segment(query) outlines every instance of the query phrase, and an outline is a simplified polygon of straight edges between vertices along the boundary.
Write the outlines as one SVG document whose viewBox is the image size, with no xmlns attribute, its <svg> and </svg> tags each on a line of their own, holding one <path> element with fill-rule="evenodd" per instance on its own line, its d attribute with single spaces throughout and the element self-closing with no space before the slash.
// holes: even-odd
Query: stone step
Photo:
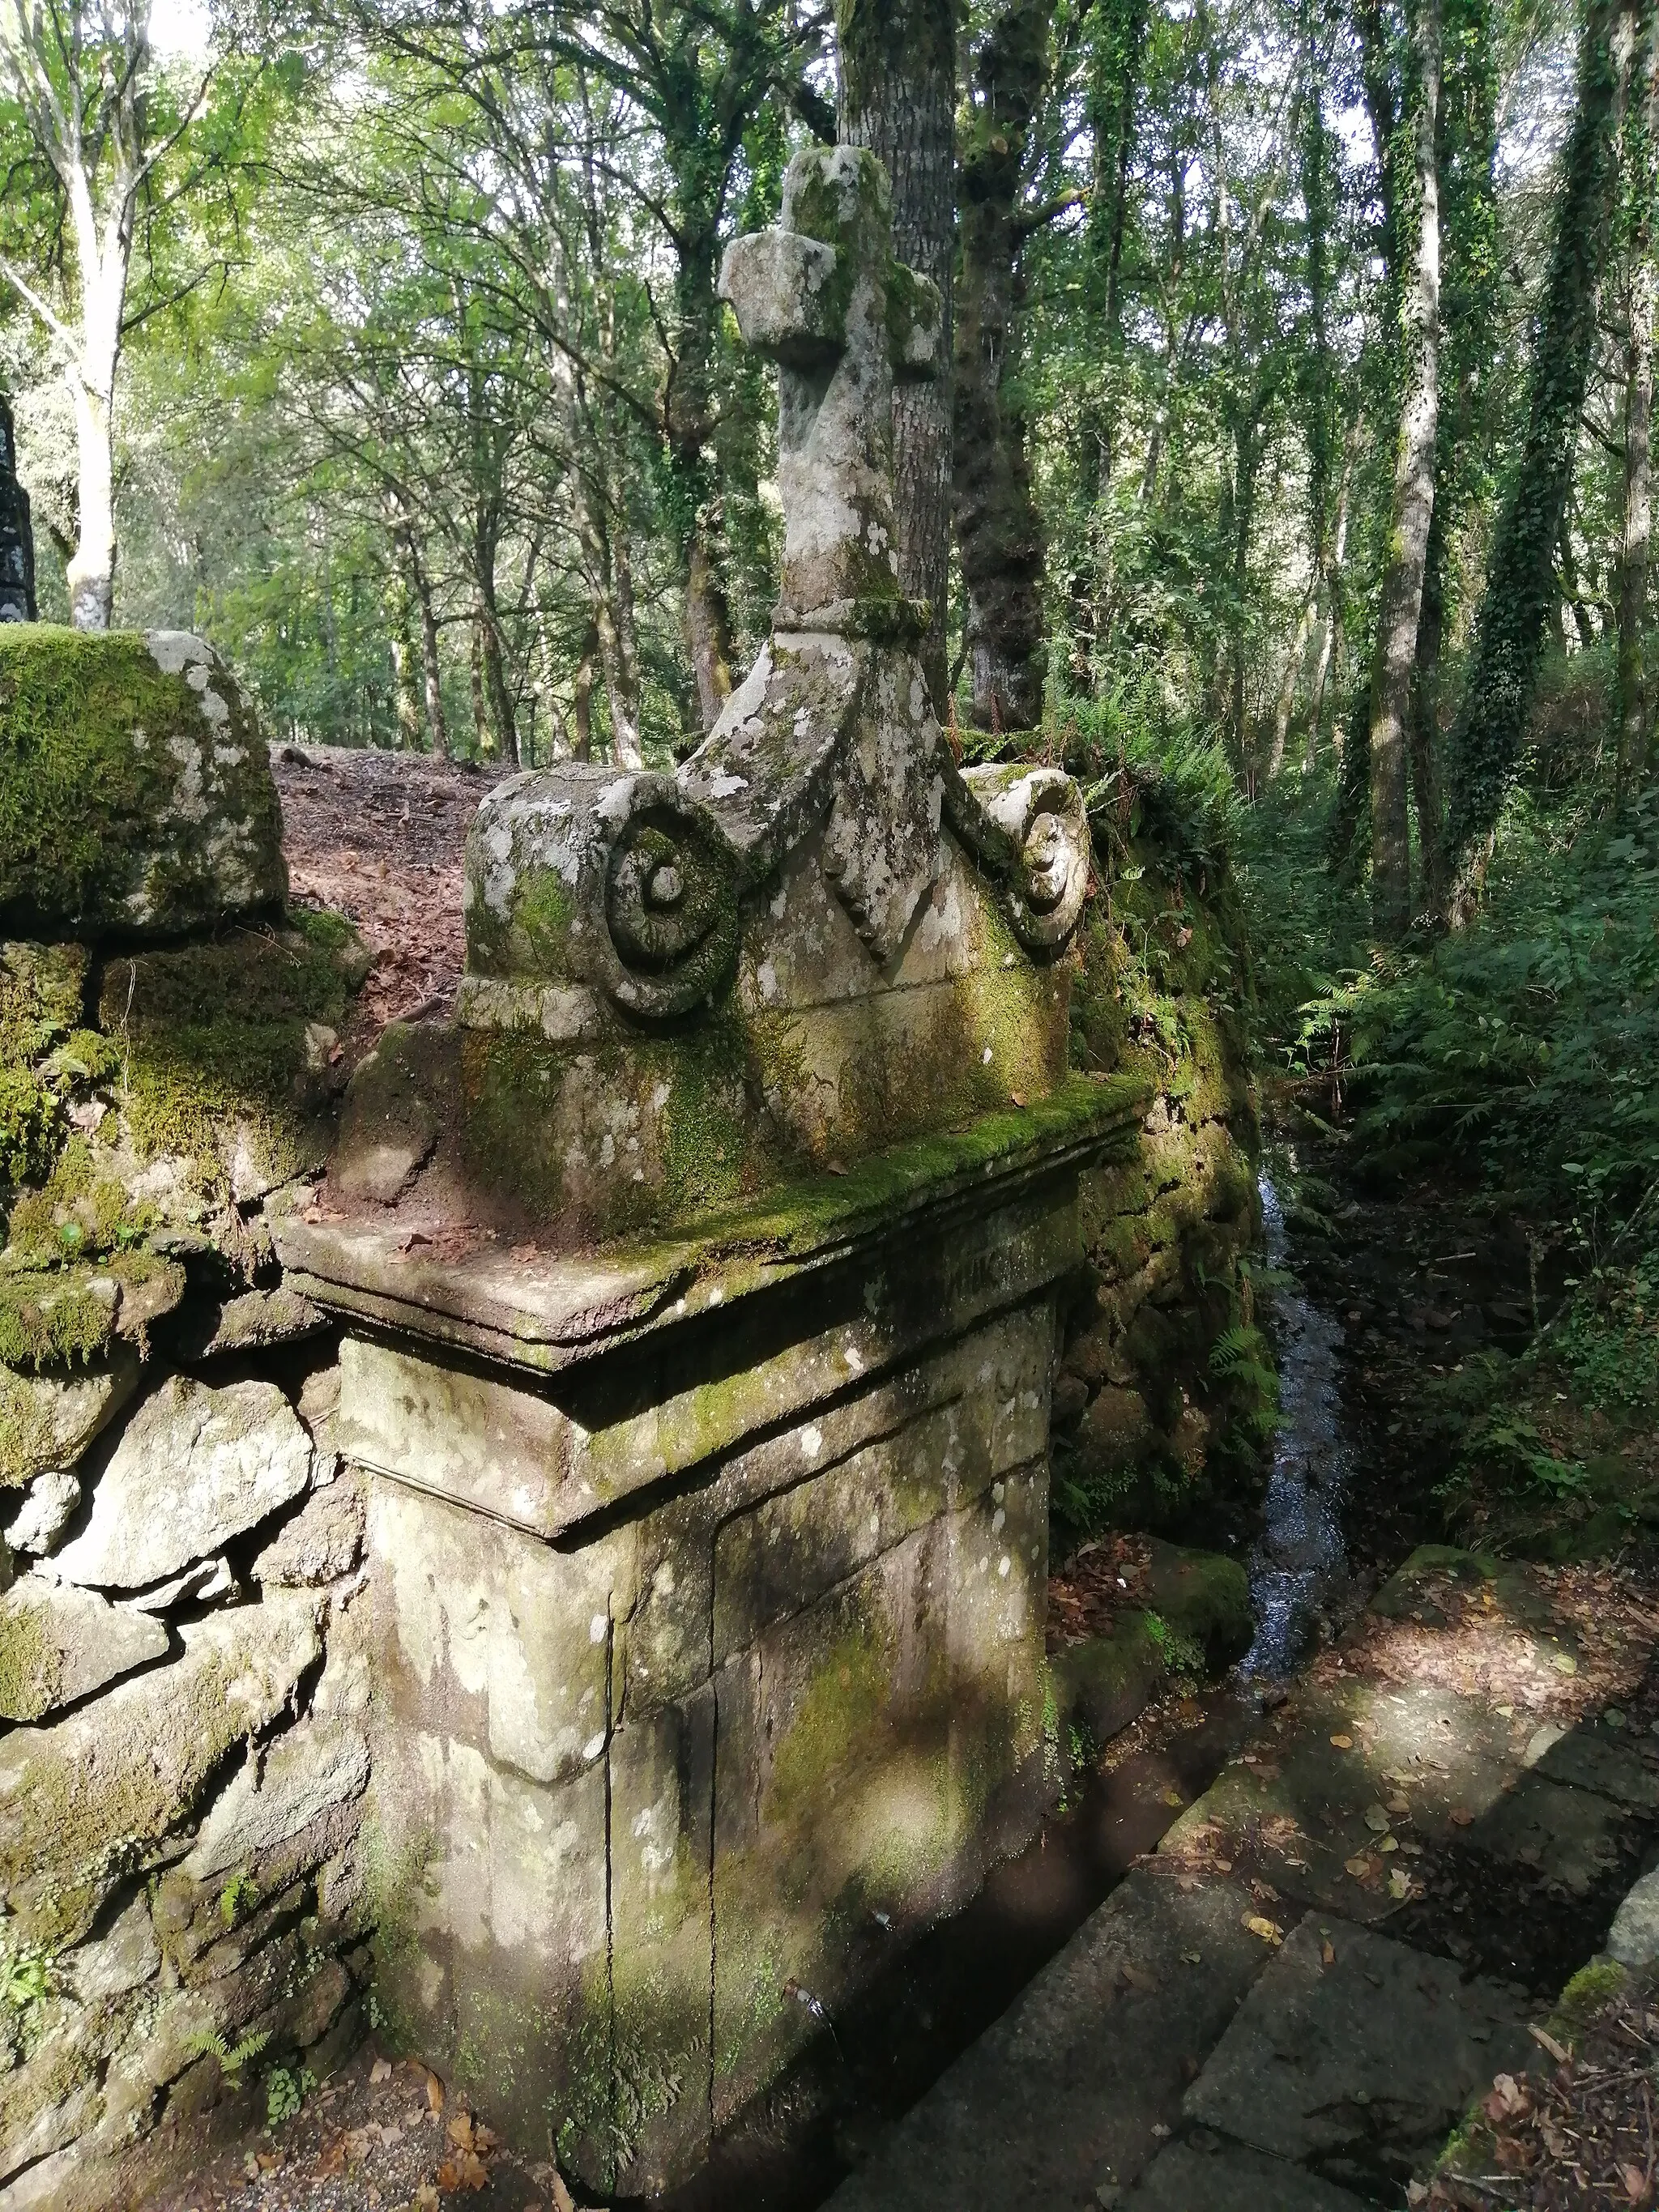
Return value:
<svg viewBox="0 0 1659 2212">
<path fill-rule="evenodd" d="M 1024 2205 L 1058 2209 L 1112 2201 L 1112 2192 L 1139 2175 L 1180 2121 L 1183 2095 L 1272 1954 L 1244 1924 L 1254 1911 L 1249 1891 L 1224 1879 L 1200 1882 L 1144 1866 L 1129 1875 L 1008 2010 L 908 2113 L 871 2162 L 845 2181 L 830 2202 L 834 2212 L 1003 2212 Z"/>
<path fill-rule="evenodd" d="M 1659 1784 L 1620 1713 L 1579 1697 L 1566 1728 L 1514 1707 L 1357 1654 L 1323 1680 L 1307 1680 L 988 2033 L 950 2069 L 830 2201 L 832 2212 L 915 2212 L 948 2203 L 960 2212 L 1358 2212 L 1362 2204 L 1398 2204 L 1405 2181 L 1425 2172 L 1474 2095 L 1498 2073 L 1522 2068 L 1529 2049 L 1526 1991 L 1380 1932 L 1375 1923 L 1408 1909 L 1421 1918 L 1425 1872 L 1444 1851 L 1481 1862 L 1500 1885 L 1525 1868 L 1587 1908 L 1652 1823 Z M 1564 1680 L 1563 1642 L 1522 1570 L 1504 1571 L 1512 1583 L 1479 1622 L 1528 1641 L 1540 1678 Z M 1645 1632 L 1620 1654 L 1626 1695 L 1636 1689 L 1651 1647 Z"/>
</svg>

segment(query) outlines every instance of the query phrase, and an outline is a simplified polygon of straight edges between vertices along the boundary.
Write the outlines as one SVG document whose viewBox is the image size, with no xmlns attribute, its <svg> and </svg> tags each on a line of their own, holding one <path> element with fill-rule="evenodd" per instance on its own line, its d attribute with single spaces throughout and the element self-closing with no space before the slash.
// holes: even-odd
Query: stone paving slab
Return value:
<svg viewBox="0 0 1659 2212">
<path fill-rule="evenodd" d="M 1096 2189 L 1133 2183 L 1158 2149 L 1154 2127 L 1173 2128 L 1191 2072 L 1213 2045 L 1269 1954 L 1242 1923 L 1255 1909 L 1248 1890 L 1223 1879 L 1188 1887 L 1143 1868 L 1129 1875 L 1007 2012 L 942 2078 L 829 2202 L 836 2212 L 1016 2212 L 1016 2207 L 1060 2212 L 1098 2203 Z"/>
<path fill-rule="evenodd" d="M 1279 1734 L 1231 1764 L 1164 1837 L 1163 1851 L 1186 1857 L 1220 1856 L 1267 1880 L 1285 1897 L 1367 1923 L 1382 1919 L 1402 1901 L 1389 1882 L 1396 1869 L 1409 1870 L 1414 1846 L 1461 1832 L 1498 1802 L 1517 1764 L 1523 1727 L 1479 1700 L 1431 1686 L 1383 1686 L 1358 1680 L 1329 1689 L 1306 1690 L 1285 1712 Z"/>
<path fill-rule="evenodd" d="M 1587 1894 L 1618 1862 L 1627 1809 L 1588 1788 L 1563 1786 L 1531 1771 L 1523 1775 L 1470 1834 L 1475 1847 L 1502 1864 L 1521 1864 L 1535 1869 L 1578 1897 Z"/>
<path fill-rule="evenodd" d="M 1353 1924 L 1310 1915 L 1289 1938 L 1243 2004 L 1184 2101 L 1186 2118 L 1267 2154 L 1370 2190 L 1386 2179 L 1402 2180 L 1434 2154 L 1475 2090 L 1503 2069 L 1519 2070 L 1529 2050 L 1525 1997 L 1498 1982 L 1462 1976 L 1457 1966 Z"/>
<path fill-rule="evenodd" d="M 1549 1781 L 1576 1789 L 1591 1790 L 1632 1809 L 1649 1811 L 1659 1808 L 1659 1775 L 1644 1761 L 1637 1746 L 1627 1737 L 1597 1723 L 1565 1731 L 1553 1728 L 1539 1729 L 1528 1744 L 1524 1759 L 1528 1768 Z"/>
<path fill-rule="evenodd" d="M 1338 2186 L 1276 2159 L 1209 2138 L 1203 2143 L 1171 2143 L 1156 2160 L 1141 2183 L 1123 2201 L 1123 2212 L 1368 2212 L 1361 2200 Z"/>
</svg>

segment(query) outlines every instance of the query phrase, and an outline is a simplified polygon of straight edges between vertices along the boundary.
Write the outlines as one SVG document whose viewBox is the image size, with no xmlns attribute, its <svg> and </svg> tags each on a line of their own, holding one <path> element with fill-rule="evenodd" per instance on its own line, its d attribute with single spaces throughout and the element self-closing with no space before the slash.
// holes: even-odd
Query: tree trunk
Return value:
<svg viewBox="0 0 1659 2212">
<path fill-rule="evenodd" d="M 1646 765 L 1649 725 L 1644 642 L 1651 524 L 1650 439 L 1653 398 L 1655 319 L 1659 308 L 1659 265 L 1656 265 L 1652 218 L 1656 175 L 1654 138 L 1659 118 L 1659 11 L 1650 8 L 1643 54 L 1640 93 L 1633 106 L 1627 137 L 1625 203 L 1628 210 L 1625 366 L 1624 499 L 1618 570 L 1618 741 L 1616 798 L 1621 805 L 1633 779 Z"/>
<path fill-rule="evenodd" d="M 1334 525 L 1323 578 L 1323 607 L 1319 647 L 1310 692 L 1307 737 L 1304 762 L 1304 775 L 1312 775 L 1316 768 L 1324 699 L 1343 624 L 1343 588 L 1353 465 L 1358 445 L 1358 422 L 1356 416 L 1345 445 L 1342 471 L 1338 489 Z"/>
<path fill-rule="evenodd" d="M 112 624 L 116 546 L 113 500 L 112 405 L 115 363 L 113 347 L 95 348 L 90 342 L 70 378 L 76 431 L 78 500 L 77 544 L 66 573 L 73 627 L 82 631 L 106 631 Z"/>
<path fill-rule="evenodd" d="M 480 753 L 489 750 L 489 732 L 485 715 L 483 645 L 483 616 L 475 599 L 471 630 L 471 687 L 474 747 Z"/>
<path fill-rule="evenodd" d="M 893 189 L 895 250 L 899 258 L 939 286 L 944 309 L 939 375 L 896 388 L 893 404 L 896 534 L 901 589 L 931 604 L 931 623 L 921 647 L 922 665 L 937 714 L 947 713 L 946 629 L 952 471 L 951 447 L 952 269 L 955 243 L 954 111 L 955 107 L 955 18 L 952 0 L 836 0 L 840 83 L 838 128 L 843 142 L 872 149 L 886 167 Z"/>
<path fill-rule="evenodd" d="M 1474 653 L 1451 753 L 1447 864 L 1454 874 L 1449 919 L 1462 921 L 1473 909 L 1498 816 L 1513 775 L 1535 693 L 1539 655 L 1555 586 L 1553 557 L 1571 484 L 1575 440 L 1596 346 L 1598 295 L 1607 262 L 1617 184 L 1617 137 L 1634 45 L 1634 0 L 1589 0 L 1578 57 L 1576 112 L 1564 155 L 1555 209 L 1552 253 L 1528 372 L 1528 417 L 1519 461 L 1496 526 Z"/>
<path fill-rule="evenodd" d="M 961 247 L 955 336 L 954 503 L 958 548 L 968 604 L 966 632 L 973 676 L 972 720 L 977 727 L 1010 732 L 1034 728 L 1042 719 L 1044 533 L 1031 489 L 1025 408 L 1018 376 L 1015 313 L 1021 289 L 1018 214 L 1024 151 L 1048 79 L 1050 0 L 1008 0 L 981 47 L 975 66 L 975 102 L 960 160 Z"/>
<path fill-rule="evenodd" d="M 480 636 L 484 696 L 498 757 L 516 767 L 520 757 L 514 708 L 506 678 L 505 659 L 498 610 L 495 599 L 492 580 L 487 580 L 479 588 L 475 602 Z"/>
<path fill-rule="evenodd" d="M 1268 763 L 1268 779 L 1274 781 L 1282 772 L 1294 703 L 1297 684 L 1314 627 L 1316 612 L 1316 585 L 1310 585 L 1302 608 L 1291 647 L 1287 653 L 1276 702 L 1273 732 Z"/>
<path fill-rule="evenodd" d="M 420 642 L 426 719 L 434 755 L 446 759 L 449 758 L 449 741 L 441 691 L 441 672 L 437 626 L 429 580 L 411 545 L 411 575 L 419 615 Z"/>
<path fill-rule="evenodd" d="M 1402 304 L 1410 354 L 1396 451 L 1389 555 L 1382 581 L 1369 716 L 1370 770 L 1373 920 L 1379 936 L 1402 936 L 1410 923 L 1410 863 L 1407 733 L 1435 488 L 1434 469 L 1438 410 L 1440 257 L 1437 130 L 1441 71 L 1439 0 L 1417 0 L 1411 30 L 1413 54 L 1412 120 L 1417 222 L 1416 252 Z"/>
<path fill-rule="evenodd" d="M 599 646 L 597 623 L 591 621 L 584 635 L 574 678 L 573 714 L 573 758 L 585 763 L 592 760 L 592 705 L 595 672 L 595 657 Z"/>
<path fill-rule="evenodd" d="M 1443 520 L 1444 504 L 1438 484 L 1425 561 L 1422 602 L 1419 619 L 1410 703 L 1410 768 L 1418 825 L 1423 912 L 1432 915 L 1441 912 L 1445 891 L 1443 802 L 1439 777 L 1438 680 L 1445 620 L 1445 592 L 1448 552 Z"/>
</svg>

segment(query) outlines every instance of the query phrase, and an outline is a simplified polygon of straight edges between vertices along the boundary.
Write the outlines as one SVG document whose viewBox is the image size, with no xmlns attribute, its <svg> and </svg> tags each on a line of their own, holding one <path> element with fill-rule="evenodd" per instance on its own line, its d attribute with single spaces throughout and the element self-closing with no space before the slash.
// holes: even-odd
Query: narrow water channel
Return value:
<svg viewBox="0 0 1659 2212">
<path fill-rule="evenodd" d="M 961 2052 L 993 2023 L 1172 1822 L 1177 1807 L 1200 1795 L 1249 1731 L 1264 1687 L 1290 1674 L 1347 1580 L 1340 1514 L 1354 1460 L 1345 1427 L 1338 1356 L 1342 1328 L 1290 1273 L 1287 1228 L 1277 1189 L 1262 1177 L 1265 1255 L 1273 1277 L 1265 1315 L 1280 1365 L 1280 1422 L 1271 1475 L 1249 1562 L 1257 1632 L 1236 1678 L 1183 1705 L 1152 1748 L 1134 1751 L 1092 1780 L 1081 1799 L 1052 1816 L 1024 1853 L 994 1868 L 973 1900 L 919 1941 L 826 2031 L 718 2146 L 709 2164 L 694 2182 L 659 2202 L 660 2212 L 812 2212 Z"/>
<path fill-rule="evenodd" d="M 1289 1242 L 1280 1197 L 1269 1176 L 1260 1177 L 1264 1252 L 1273 1279 L 1267 1317 L 1277 1358 L 1280 1410 L 1273 1464 L 1249 1565 L 1255 1620 L 1255 1638 L 1238 1671 L 1247 1682 L 1288 1676 L 1309 1644 L 1322 1613 L 1348 1580 L 1342 1513 L 1352 1473 L 1353 1449 L 1346 1430 L 1338 1368 L 1343 1332 L 1336 1316 L 1314 1303 L 1289 1269 Z"/>
</svg>

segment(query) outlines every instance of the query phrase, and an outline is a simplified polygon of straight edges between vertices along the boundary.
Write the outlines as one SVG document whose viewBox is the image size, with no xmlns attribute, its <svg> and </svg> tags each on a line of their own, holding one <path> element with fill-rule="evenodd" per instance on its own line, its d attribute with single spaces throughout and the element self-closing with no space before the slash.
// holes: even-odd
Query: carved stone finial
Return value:
<svg viewBox="0 0 1659 2212">
<path fill-rule="evenodd" d="M 884 168 L 869 151 L 844 146 L 799 154 L 787 172 L 781 228 L 737 240 L 726 252 L 720 284 L 747 343 L 778 361 L 780 385 L 780 491 L 785 518 L 782 584 L 775 629 L 818 630 L 890 641 L 925 630 L 928 613 L 899 593 L 894 523 L 891 398 L 894 379 L 935 374 L 943 309 L 937 288 L 893 258 L 890 190 Z"/>
<path fill-rule="evenodd" d="M 877 969 L 891 979 L 921 907 L 946 869 L 945 824 L 990 883 L 1021 945 L 1040 959 L 1063 945 L 1076 924 L 1088 883 L 1090 841 L 1081 794 L 1059 771 L 1017 768 L 959 773 L 943 739 L 915 649 L 929 613 L 900 592 L 895 539 L 891 410 L 894 380 L 934 373 L 942 317 L 938 289 L 895 259 L 887 173 L 868 150 L 842 146 L 798 154 L 787 170 L 780 228 L 732 243 L 720 282 L 746 340 L 779 363 L 780 490 L 786 520 L 781 586 L 769 640 L 703 743 L 672 778 L 568 766 L 501 787 L 482 810 L 469 848 L 469 990 L 465 1003 L 480 1020 L 528 978 L 544 982 L 537 1018 L 548 1036 L 589 1036 L 594 992 L 636 1020 L 683 1018 L 720 994 L 738 960 L 740 907 L 806 846 Z"/>
</svg>

